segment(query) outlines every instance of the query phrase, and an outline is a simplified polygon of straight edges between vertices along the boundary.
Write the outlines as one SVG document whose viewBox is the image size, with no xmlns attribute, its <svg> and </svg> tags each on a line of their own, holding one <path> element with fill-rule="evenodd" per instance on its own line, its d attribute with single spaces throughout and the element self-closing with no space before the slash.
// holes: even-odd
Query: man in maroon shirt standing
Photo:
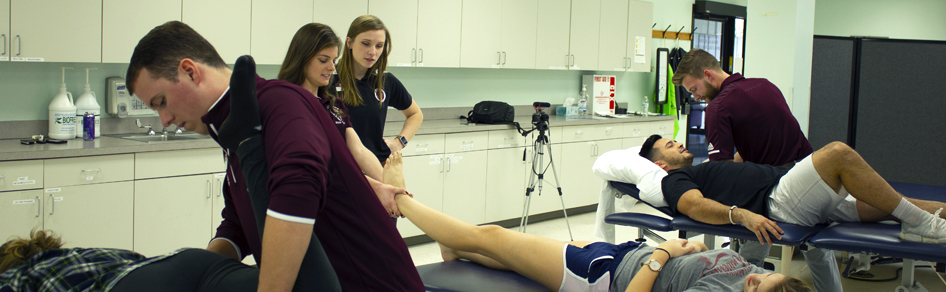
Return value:
<svg viewBox="0 0 946 292">
<path fill-rule="evenodd" d="M 238 259 L 251 253 L 261 265 L 259 291 L 289 291 L 293 286 L 312 233 L 318 236 L 345 291 L 423 291 L 423 286 L 404 243 L 392 222 L 355 162 L 342 137 L 334 127 L 334 121 L 317 98 L 304 88 L 282 81 L 257 78 L 256 84 L 262 134 L 269 174 L 267 188 L 270 198 L 263 235 L 260 239 L 245 180 L 235 153 L 225 150 L 227 161 L 227 183 L 224 187 L 225 207 L 222 214 L 224 219 L 207 249 Z M 171 124 L 218 139 L 217 132 L 229 114 L 231 93 L 228 87 L 232 72 L 207 41 L 185 24 L 173 21 L 152 29 L 136 46 L 128 70 L 129 92 L 137 94 L 143 102 L 158 112 L 165 127 Z"/>
<path fill-rule="evenodd" d="M 714 161 L 736 160 L 778 166 L 786 165 L 790 166 L 811 154 L 813 150 L 778 88 L 766 79 L 758 78 L 747 79 L 738 73 L 730 75 L 723 71 L 715 57 L 702 50 L 694 49 L 684 56 L 674 75 L 672 82 L 676 85 L 683 85 L 696 99 L 709 102 L 705 111 L 709 158 Z"/>
<path fill-rule="evenodd" d="M 744 162 L 789 167 L 813 153 L 810 143 L 804 135 L 780 91 L 774 84 L 763 78 L 746 78 L 737 73 L 731 75 L 722 70 L 715 57 L 700 49 L 693 49 L 683 57 L 671 80 L 674 85 L 683 86 L 698 100 L 709 102 L 705 110 L 709 160 Z M 841 284 L 833 252 L 812 248 L 804 253 L 811 270 L 815 288 L 819 291 L 841 291 Z M 753 241 L 740 240 L 740 254 L 750 262 L 761 266 L 771 247 Z"/>
</svg>

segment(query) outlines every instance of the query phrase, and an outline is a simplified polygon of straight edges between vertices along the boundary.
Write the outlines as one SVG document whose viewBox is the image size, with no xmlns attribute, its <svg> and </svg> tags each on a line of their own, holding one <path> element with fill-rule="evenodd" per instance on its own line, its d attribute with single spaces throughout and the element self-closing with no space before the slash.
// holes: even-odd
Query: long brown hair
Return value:
<svg viewBox="0 0 946 292">
<path fill-rule="evenodd" d="M 350 26 L 347 36 L 350 41 L 354 42 L 356 37 L 360 34 L 364 32 L 376 30 L 384 30 L 385 34 L 385 42 L 381 53 L 376 63 L 370 68 L 366 74 L 373 74 L 377 75 L 375 91 L 380 97 L 384 88 L 384 80 L 383 75 L 386 71 L 386 68 L 391 47 L 391 37 L 389 32 L 385 25 L 378 17 L 371 15 L 363 15 L 356 18 Z M 337 68 L 340 83 L 344 90 L 339 94 L 341 98 L 347 105 L 360 106 L 364 104 L 363 99 L 357 89 L 353 67 L 355 62 L 347 40 L 344 45 L 344 51 Z"/>
<path fill-rule="evenodd" d="M 35 230 L 30 232 L 30 239 L 16 238 L 9 241 L 0 246 L 0 274 L 11 268 L 21 265 L 27 260 L 45 250 L 60 248 L 63 244 L 60 238 L 54 235 L 51 231 Z"/>
<path fill-rule="evenodd" d="M 785 280 L 780 283 L 774 287 L 774 292 L 811 292 L 813 291 L 808 285 L 798 278 L 786 276 Z"/>
<path fill-rule="evenodd" d="M 302 86 L 306 79 L 306 68 L 310 61 L 315 57 L 318 52 L 331 47 L 339 48 L 341 43 L 334 31 L 327 25 L 319 23 L 309 23 L 299 28 L 291 41 L 285 58 L 279 71 L 277 78 L 294 84 Z M 343 112 L 335 107 L 336 98 L 328 92 L 327 86 L 320 86 L 317 90 L 317 95 L 327 99 L 329 103 L 329 110 L 339 116 L 344 116 Z"/>
</svg>

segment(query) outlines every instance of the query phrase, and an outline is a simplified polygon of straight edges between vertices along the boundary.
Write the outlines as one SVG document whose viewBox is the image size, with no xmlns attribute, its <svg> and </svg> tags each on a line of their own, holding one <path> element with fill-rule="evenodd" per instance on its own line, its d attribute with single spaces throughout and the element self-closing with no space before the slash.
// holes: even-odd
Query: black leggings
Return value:
<svg viewBox="0 0 946 292">
<path fill-rule="evenodd" d="M 195 291 L 235 291 L 257 291 L 259 273 L 259 269 L 249 266 L 220 254 L 201 249 L 188 249 L 168 258 L 136 269 L 119 281 L 112 290 L 117 292 L 128 291 L 144 292 L 155 291 L 176 291 L 180 292 Z"/>
</svg>

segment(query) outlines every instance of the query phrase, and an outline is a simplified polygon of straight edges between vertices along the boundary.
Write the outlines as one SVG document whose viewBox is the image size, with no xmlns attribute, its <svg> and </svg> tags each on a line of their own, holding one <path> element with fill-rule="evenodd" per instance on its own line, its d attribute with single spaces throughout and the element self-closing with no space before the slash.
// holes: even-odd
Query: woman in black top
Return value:
<svg viewBox="0 0 946 292">
<path fill-rule="evenodd" d="M 343 55 L 338 65 L 338 74 L 334 84 L 335 95 L 341 98 L 348 109 L 353 127 L 365 146 L 375 154 L 380 162 L 385 161 L 392 152 L 400 151 L 416 133 L 423 120 L 423 114 L 406 89 L 394 75 L 386 71 L 388 58 L 391 48 L 390 34 L 380 19 L 371 15 L 364 15 L 355 19 L 349 28 L 344 47 Z M 399 110 L 407 117 L 399 134 L 390 138 L 383 138 L 387 110 L 389 106 Z"/>
</svg>

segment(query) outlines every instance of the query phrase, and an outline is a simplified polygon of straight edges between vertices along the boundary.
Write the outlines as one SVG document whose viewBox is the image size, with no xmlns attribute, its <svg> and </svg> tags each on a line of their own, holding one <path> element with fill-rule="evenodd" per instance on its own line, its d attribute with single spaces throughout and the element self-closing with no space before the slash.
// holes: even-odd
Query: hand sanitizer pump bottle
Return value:
<svg viewBox="0 0 946 292">
<path fill-rule="evenodd" d="M 100 125 L 101 121 L 101 108 L 97 101 L 96 95 L 91 91 L 89 81 L 89 70 L 94 70 L 97 68 L 86 68 L 86 82 L 83 94 L 79 98 L 75 100 L 76 113 L 76 117 L 84 116 L 85 113 L 91 113 L 94 117 L 94 137 L 101 137 Z M 82 126 L 77 126 L 76 133 L 76 138 L 84 138 L 84 130 Z"/>
<path fill-rule="evenodd" d="M 49 138 L 58 139 L 71 139 L 76 137 L 76 107 L 73 103 L 72 94 L 66 91 L 66 85 L 64 81 L 64 75 L 65 69 L 73 69 L 68 67 L 61 67 L 62 71 L 63 81 L 60 87 L 60 92 L 53 99 L 48 108 L 49 112 Z"/>
<path fill-rule="evenodd" d="M 581 116 L 583 116 L 587 114 L 587 108 L 586 89 L 586 85 L 583 85 L 582 91 L 581 91 L 579 99 L 579 104 L 578 109 L 580 117 Z"/>
</svg>

